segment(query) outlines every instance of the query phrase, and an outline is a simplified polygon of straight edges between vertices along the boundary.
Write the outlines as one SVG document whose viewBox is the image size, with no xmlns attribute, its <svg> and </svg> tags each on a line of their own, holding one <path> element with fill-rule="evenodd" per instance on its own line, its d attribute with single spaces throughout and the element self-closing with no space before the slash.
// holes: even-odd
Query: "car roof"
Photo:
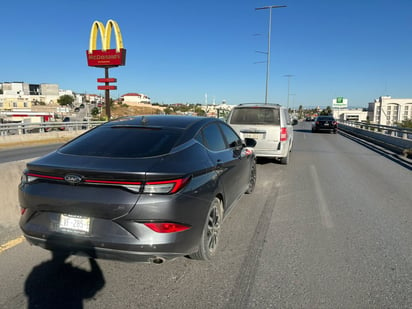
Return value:
<svg viewBox="0 0 412 309">
<path fill-rule="evenodd" d="M 217 119 L 202 117 L 190 116 L 168 115 L 140 115 L 136 116 L 127 116 L 115 119 L 103 125 L 108 127 L 119 126 L 137 126 L 156 127 L 180 129 L 186 129 L 194 125 L 200 126 Z"/>
<path fill-rule="evenodd" d="M 280 104 L 268 103 L 267 104 L 263 103 L 242 103 L 234 107 L 237 108 L 241 108 L 254 107 L 258 107 L 275 108 L 281 108 L 282 106 Z"/>
</svg>

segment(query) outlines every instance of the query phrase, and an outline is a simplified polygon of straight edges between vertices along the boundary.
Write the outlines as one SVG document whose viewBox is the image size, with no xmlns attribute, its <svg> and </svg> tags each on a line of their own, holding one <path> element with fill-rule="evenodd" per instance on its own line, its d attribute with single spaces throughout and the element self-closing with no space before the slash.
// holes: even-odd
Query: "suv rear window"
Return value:
<svg viewBox="0 0 412 309">
<path fill-rule="evenodd" d="M 156 128 L 130 127 L 105 127 L 101 126 L 83 135 L 62 147 L 59 151 L 65 154 L 90 156 L 107 157 L 114 157 L 137 158 L 149 157 L 161 155 L 169 153 L 181 134 L 179 130 L 167 130 Z"/>
<path fill-rule="evenodd" d="M 279 109 L 260 107 L 253 107 L 247 108 L 244 107 L 240 108 L 236 108 L 234 109 L 231 117 L 230 124 L 261 124 L 280 125 L 280 118 Z"/>
<path fill-rule="evenodd" d="M 329 116 L 321 116 L 317 117 L 317 120 L 320 121 L 334 121 L 335 119 L 333 117 Z"/>
</svg>

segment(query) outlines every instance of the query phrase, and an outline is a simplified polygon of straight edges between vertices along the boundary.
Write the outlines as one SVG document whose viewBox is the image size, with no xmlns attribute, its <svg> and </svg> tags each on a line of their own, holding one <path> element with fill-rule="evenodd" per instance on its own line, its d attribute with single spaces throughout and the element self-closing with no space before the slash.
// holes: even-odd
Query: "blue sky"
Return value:
<svg viewBox="0 0 412 309">
<path fill-rule="evenodd" d="M 267 51 L 269 10 L 254 10 L 265 5 L 286 5 L 286 8 L 272 9 L 272 28 L 269 102 L 286 104 L 288 96 L 288 78 L 283 75 L 291 74 L 289 96 L 290 106 L 326 106 L 332 104 L 332 99 L 341 96 L 347 98 L 349 107 L 367 107 L 367 103 L 382 95 L 403 98 L 412 97 L 412 0 L 406 0 L 213 0 L 204 1 L 196 0 L 116 0 L 42 0 L 34 1 L 23 0 L 2 2 L 0 22 L 1 32 L 0 82 L 20 81 L 30 83 L 58 83 L 61 89 L 70 89 L 76 92 L 98 93 L 96 79 L 104 76 L 104 70 L 87 66 L 85 51 L 88 49 L 90 29 L 95 19 L 105 23 L 109 18 L 118 21 L 127 53 L 126 66 L 110 69 L 110 77 L 116 77 L 118 90 L 112 92 L 113 98 L 129 92 L 143 93 L 151 97 L 153 103 L 205 103 L 205 93 L 209 104 L 226 100 L 229 105 L 248 102 L 265 102 L 266 63 L 255 63 L 266 60 L 266 55 L 255 51 Z"/>
</svg>

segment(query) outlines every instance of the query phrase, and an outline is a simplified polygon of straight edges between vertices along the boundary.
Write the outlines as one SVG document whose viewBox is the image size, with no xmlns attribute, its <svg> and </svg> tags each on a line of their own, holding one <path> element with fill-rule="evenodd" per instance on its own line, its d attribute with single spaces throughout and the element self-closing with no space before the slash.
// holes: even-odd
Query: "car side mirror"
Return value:
<svg viewBox="0 0 412 309">
<path fill-rule="evenodd" d="M 251 138 L 245 138 L 244 141 L 245 146 L 248 147 L 255 147 L 257 143 L 257 141 L 255 139 Z"/>
<path fill-rule="evenodd" d="M 297 125 L 298 124 L 298 120 L 297 119 L 293 119 L 292 121 L 292 125 Z"/>
</svg>

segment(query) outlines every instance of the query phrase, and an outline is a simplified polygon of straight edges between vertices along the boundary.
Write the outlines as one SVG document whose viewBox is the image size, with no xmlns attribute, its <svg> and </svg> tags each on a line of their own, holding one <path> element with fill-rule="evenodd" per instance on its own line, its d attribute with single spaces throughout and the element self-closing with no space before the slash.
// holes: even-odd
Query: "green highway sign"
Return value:
<svg viewBox="0 0 412 309">
<path fill-rule="evenodd" d="M 335 99 L 333 99 L 333 102 L 332 107 L 335 108 L 347 108 L 348 106 L 348 100 L 343 97 L 338 97 Z"/>
</svg>

